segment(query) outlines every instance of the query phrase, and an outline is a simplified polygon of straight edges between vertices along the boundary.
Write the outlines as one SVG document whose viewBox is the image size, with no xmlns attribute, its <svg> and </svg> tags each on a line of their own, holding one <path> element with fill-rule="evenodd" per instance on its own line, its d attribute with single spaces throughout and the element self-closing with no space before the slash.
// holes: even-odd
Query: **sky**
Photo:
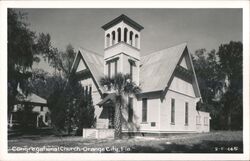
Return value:
<svg viewBox="0 0 250 161">
<path fill-rule="evenodd" d="M 29 28 L 37 33 L 50 33 L 52 40 L 52 45 L 63 51 L 70 42 L 76 50 L 80 47 L 83 47 L 102 55 L 104 48 L 104 30 L 100 27 L 122 14 L 126 15 L 144 27 L 144 28 L 141 32 L 141 56 L 185 42 L 187 42 L 189 51 L 193 53 L 198 49 L 204 48 L 208 51 L 214 49 L 217 51 L 220 44 L 229 43 L 231 40 L 236 41 L 242 41 L 242 9 L 19 9 L 19 10 L 28 14 L 27 21 L 30 25 Z"/>
</svg>

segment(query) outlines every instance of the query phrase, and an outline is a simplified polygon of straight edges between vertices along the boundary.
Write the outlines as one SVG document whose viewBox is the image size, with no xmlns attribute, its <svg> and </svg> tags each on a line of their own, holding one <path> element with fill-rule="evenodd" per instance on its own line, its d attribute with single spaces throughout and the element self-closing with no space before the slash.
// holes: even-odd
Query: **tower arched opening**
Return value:
<svg viewBox="0 0 250 161">
<path fill-rule="evenodd" d="M 106 37 L 106 47 L 109 47 L 110 45 L 110 34 L 107 34 Z"/>
<path fill-rule="evenodd" d="M 117 39 L 118 37 L 118 42 L 122 41 L 121 40 L 121 28 L 118 28 L 117 31 L 118 34 Z"/>
<path fill-rule="evenodd" d="M 138 48 L 139 46 L 139 37 L 137 33 L 135 36 L 135 47 Z"/>
<path fill-rule="evenodd" d="M 124 28 L 124 42 L 127 42 L 127 37 L 128 29 L 126 28 Z"/>
<path fill-rule="evenodd" d="M 130 31 L 129 36 L 129 44 L 132 45 L 133 45 L 133 33 L 134 32 Z"/>
<path fill-rule="evenodd" d="M 113 31 L 112 34 L 112 45 L 116 44 L 115 43 L 115 39 L 116 39 L 115 35 L 115 31 Z"/>
</svg>

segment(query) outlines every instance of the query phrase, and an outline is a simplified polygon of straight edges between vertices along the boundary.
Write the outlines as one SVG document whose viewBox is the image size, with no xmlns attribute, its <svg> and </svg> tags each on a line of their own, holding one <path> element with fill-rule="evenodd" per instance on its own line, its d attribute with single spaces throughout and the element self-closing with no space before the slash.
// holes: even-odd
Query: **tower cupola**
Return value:
<svg viewBox="0 0 250 161">
<path fill-rule="evenodd" d="M 111 77 L 119 72 L 125 74 L 131 74 L 131 79 L 137 83 L 139 83 L 139 74 L 140 52 L 140 44 L 141 46 L 140 37 L 140 32 L 143 28 L 142 26 L 125 15 L 122 14 L 118 17 L 114 19 L 101 27 L 105 30 L 104 37 L 104 74 Z"/>
<path fill-rule="evenodd" d="M 105 42 L 104 47 L 105 49 L 113 46 L 121 42 L 131 46 L 137 49 L 140 49 L 140 32 L 143 28 L 143 27 L 125 15 L 121 14 L 123 15 L 121 15 L 108 23 L 102 26 L 102 27 L 105 31 Z"/>
</svg>

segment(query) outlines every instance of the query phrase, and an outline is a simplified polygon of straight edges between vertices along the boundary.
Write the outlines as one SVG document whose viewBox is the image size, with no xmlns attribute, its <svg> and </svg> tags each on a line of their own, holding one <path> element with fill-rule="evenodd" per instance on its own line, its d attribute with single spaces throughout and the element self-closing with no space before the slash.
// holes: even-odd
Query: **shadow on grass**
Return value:
<svg viewBox="0 0 250 161">
<path fill-rule="evenodd" d="M 133 147 L 131 147 L 131 151 L 129 152 L 136 153 L 243 153 L 243 142 L 239 141 L 229 141 L 231 142 L 225 141 L 207 141 L 205 140 L 200 143 L 191 145 L 181 144 L 160 144 L 160 146 L 158 147 L 143 146 L 137 145 Z"/>
</svg>

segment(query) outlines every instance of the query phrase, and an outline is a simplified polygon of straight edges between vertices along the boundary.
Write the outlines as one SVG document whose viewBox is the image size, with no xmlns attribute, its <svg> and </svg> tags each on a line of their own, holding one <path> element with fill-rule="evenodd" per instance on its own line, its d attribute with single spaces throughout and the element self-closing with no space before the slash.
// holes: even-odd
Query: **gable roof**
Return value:
<svg viewBox="0 0 250 161">
<path fill-rule="evenodd" d="M 145 56 L 141 57 L 140 73 L 140 86 L 142 90 L 142 93 L 145 93 L 159 91 L 164 91 L 168 88 L 169 82 L 184 52 L 187 51 L 189 58 L 191 62 L 191 66 L 194 77 L 195 82 L 194 87 L 199 98 L 201 96 L 200 93 L 195 72 L 193 66 L 190 54 L 187 50 L 187 43 L 183 43 L 181 44 L 152 53 Z M 83 48 L 80 48 L 78 53 L 82 57 L 84 62 L 89 69 L 93 77 L 98 89 L 100 89 L 103 94 L 106 91 L 100 85 L 99 81 L 104 75 L 104 57 L 98 54 Z M 75 60 L 73 64 L 72 69 L 80 63 L 76 59 L 79 59 L 77 55 Z"/>
<path fill-rule="evenodd" d="M 38 103 L 43 104 L 47 104 L 47 100 L 46 100 L 39 96 L 33 93 L 29 94 L 26 98 L 25 96 L 24 101 L 29 102 Z"/>
<path fill-rule="evenodd" d="M 187 46 L 187 43 L 182 43 L 182 44 L 165 49 L 155 52 L 145 56 L 141 57 L 140 81 L 141 88 L 143 93 L 162 90 L 162 91 L 166 88 L 167 84 L 171 77 L 183 53 Z"/>
<path fill-rule="evenodd" d="M 115 99 L 116 94 L 114 93 L 109 93 L 105 98 L 104 96 L 104 100 L 103 98 L 99 103 L 97 103 L 98 106 L 102 106 L 106 103 L 110 101 L 114 101 Z"/>
<path fill-rule="evenodd" d="M 34 93 L 30 93 L 27 95 L 25 95 L 20 87 L 20 85 L 18 82 L 17 91 L 18 91 L 17 100 L 21 102 L 25 102 L 36 103 L 43 104 L 47 104 L 47 100 L 41 97 Z"/>
<path fill-rule="evenodd" d="M 97 85 L 97 88 L 101 90 L 103 93 L 104 89 L 102 89 L 99 83 L 99 81 L 103 76 L 104 78 L 104 62 L 103 64 L 104 59 L 103 56 L 100 55 L 96 53 L 81 47 L 80 49 L 79 47 L 79 51 L 76 57 L 75 58 L 74 62 L 72 66 L 71 72 L 75 72 L 77 67 L 79 63 L 81 58 L 82 58 L 84 63 L 90 71 L 94 79 L 94 81 Z"/>
</svg>

